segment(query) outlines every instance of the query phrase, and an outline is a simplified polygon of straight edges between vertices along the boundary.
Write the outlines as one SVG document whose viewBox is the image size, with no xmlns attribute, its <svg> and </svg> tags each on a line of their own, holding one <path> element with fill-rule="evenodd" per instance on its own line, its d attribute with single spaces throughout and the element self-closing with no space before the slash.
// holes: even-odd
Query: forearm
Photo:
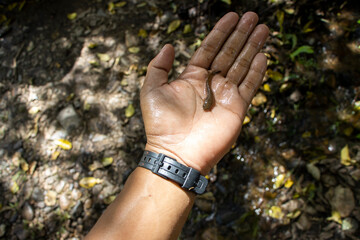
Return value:
<svg viewBox="0 0 360 240">
<path fill-rule="evenodd" d="M 130 176 L 125 184 L 124 188 L 114 202 L 109 206 L 85 239 L 177 239 L 191 209 L 195 198 L 195 194 L 185 190 L 175 183 L 164 179 L 143 168 L 138 167 Z"/>
</svg>

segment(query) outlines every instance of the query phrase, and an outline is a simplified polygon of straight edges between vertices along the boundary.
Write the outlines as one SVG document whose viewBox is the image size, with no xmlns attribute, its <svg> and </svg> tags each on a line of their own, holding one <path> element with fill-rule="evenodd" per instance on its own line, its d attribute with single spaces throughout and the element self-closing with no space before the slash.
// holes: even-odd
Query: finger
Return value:
<svg viewBox="0 0 360 240">
<path fill-rule="evenodd" d="M 169 44 L 166 44 L 161 50 L 155 58 L 149 63 L 145 80 L 144 85 L 143 87 L 154 88 L 162 85 L 168 82 L 168 74 L 170 70 L 171 70 L 175 55 L 173 46 Z"/>
<path fill-rule="evenodd" d="M 237 85 L 239 85 L 246 76 L 248 72 L 250 66 L 255 56 L 259 51 L 262 47 L 265 42 L 268 36 L 269 32 L 268 26 L 261 24 L 256 27 L 253 32 L 250 36 L 246 43 L 241 52 L 231 67 L 228 72 L 227 77 L 230 81 Z"/>
<path fill-rule="evenodd" d="M 265 73 L 267 64 L 267 60 L 266 56 L 262 53 L 258 53 L 253 60 L 248 73 L 245 78 L 241 83 L 238 88 L 239 89 L 239 93 L 243 100 L 246 105 L 246 110 L 254 95 L 261 84 Z"/>
<path fill-rule="evenodd" d="M 236 27 L 234 31 L 225 43 L 220 51 L 215 58 L 212 64 L 211 69 L 215 69 L 221 71 L 224 76 L 227 72 L 228 71 L 243 47 L 250 34 L 253 30 L 257 24 L 258 18 L 257 14 L 253 12 L 246 12 L 242 17 Z"/>
<path fill-rule="evenodd" d="M 217 54 L 228 37 L 235 27 L 237 23 L 239 18 L 237 14 L 232 11 L 221 18 L 217 23 L 213 29 L 203 41 L 201 45 L 197 50 L 191 59 L 189 64 L 208 69 Z"/>
</svg>

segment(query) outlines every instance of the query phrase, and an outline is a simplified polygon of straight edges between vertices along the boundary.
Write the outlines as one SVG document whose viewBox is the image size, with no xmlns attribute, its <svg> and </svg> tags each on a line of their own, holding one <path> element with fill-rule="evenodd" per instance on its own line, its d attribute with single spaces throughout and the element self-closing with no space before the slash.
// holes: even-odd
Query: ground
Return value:
<svg viewBox="0 0 360 240">
<path fill-rule="evenodd" d="M 355 1 L 312 1 L 250 0 L 146 1 L 133 0 L 121 1 L 90 0 L 86 1 L 26 0 L 22 1 L 0 0 L 0 220 L 0 239 L 81 239 L 94 224 L 105 208 L 121 190 L 126 179 L 139 161 L 146 141 L 139 103 L 139 91 L 143 83 L 147 65 L 165 43 L 172 43 L 176 49 L 175 63 L 169 77 L 173 81 L 185 67 L 190 57 L 217 20 L 229 10 L 241 14 L 250 10 L 259 13 L 260 22 L 269 25 L 271 35 L 263 50 L 268 58 L 269 67 L 260 90 L 252 102 L 241 134 L 231 150 L 211 172 L 209 186 L 205 195 L 199 196 L 179 239 L 359 239 L 360 203 L 360 69 L 360 12 Z"/>
</svg>

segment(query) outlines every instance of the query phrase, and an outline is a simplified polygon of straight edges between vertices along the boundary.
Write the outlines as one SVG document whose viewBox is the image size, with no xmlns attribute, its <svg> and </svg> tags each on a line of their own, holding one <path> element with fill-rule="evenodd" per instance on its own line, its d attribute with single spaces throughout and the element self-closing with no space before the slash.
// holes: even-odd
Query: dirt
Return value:
<svg viewBox="0 0 360 240">
<path fill-rule="evenodd" d="M 145 76 L 147 65 L 165 43 L 173 43 L 176 51 L 176 60 L 170 76 L 172 80 L 183 70 L 199 42 L 223 14 L 231 10 L 241 14 L 249 10 L 258 11 L 261 22 L 269 26 L 272 33 L 264 49 L 269 58 L 269 70 L 255 102 L 248 111 L 249 123 L 245 124 L 238 141 L 210 175 L 211 183 L 206 194 L 198 198 L 180 237 L 186 239 L 358 239 L 360 215 L 359 169 L 360 157 L 360 113 L 359 62 L 360 26 L 357 22 L 360 16 L 355 2 L 327 1 L 234 1 L 230 6 L 222 1 L 126 1 L 126 5 L 109 5 L 110 1 L 10 1 L 1 1 L 0 19 L 0 159 L 0 239 L 81 239 L 91 228 L 106 207 L 121 190 L 127 177 L 135 167 L 141 155 L 146 141 L 139 103 L 139 92 Z M 290 56 L 299 46 L 309 45 L 315 53 L 302 53 L 291 60 Z M 86 190 L 80 183 L 87 176 L 101 181 Z M 181 20 L 181 26 L 171 34 L 166 33 L 169 25 L 175 19 Z M 191 24 L 191 33 L 182 33 L 185 24 Z M 345 160 L 341 153 L 347 146 L 349 159 Z M 278 19 L 282 11 L 285 19 L 283 23 Z M 139 34 L 140 29 L 145 30 L 146 35 Z"/>
</svg>

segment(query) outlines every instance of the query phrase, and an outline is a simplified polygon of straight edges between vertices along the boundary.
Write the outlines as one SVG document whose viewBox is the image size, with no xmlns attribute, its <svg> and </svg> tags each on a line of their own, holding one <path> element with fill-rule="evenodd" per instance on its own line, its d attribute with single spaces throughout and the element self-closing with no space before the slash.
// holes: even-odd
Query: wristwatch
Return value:
<svg viewBox="0 0 360 240">
<path fill-rule="evenodd" d="M 208 180 L 204 176 L 200 175 L 199 171 L 193 168 L 181 164 L 174 159 L 161 153 L 156 153 L 149 151 L 145 151 L 138 165 L 139 166 L 150 170 L 154 173 L 166 179 L 172 180 L 180 184 L 182 188 L 192 191 L 198 194 L 203 194 L 205 191 L 208 184 Z"/>
</svg>

